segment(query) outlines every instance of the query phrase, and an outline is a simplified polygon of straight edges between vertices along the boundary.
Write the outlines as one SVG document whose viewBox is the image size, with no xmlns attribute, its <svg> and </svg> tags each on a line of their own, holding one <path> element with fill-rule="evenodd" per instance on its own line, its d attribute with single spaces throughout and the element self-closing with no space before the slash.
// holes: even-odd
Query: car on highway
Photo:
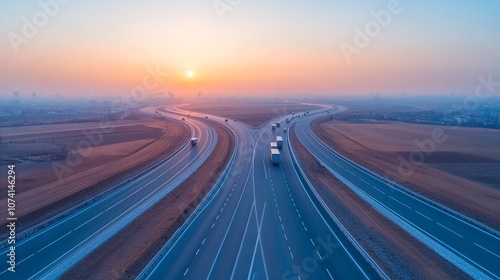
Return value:
<svg viewBox="0 0 500 280">
<path fill-rule="evenodd" d="M 197 137 L 192 137 L 194 138 L 191 138 L 190 142 L 192 146 L 196 146 L 199 140 Z"/>
</svg>

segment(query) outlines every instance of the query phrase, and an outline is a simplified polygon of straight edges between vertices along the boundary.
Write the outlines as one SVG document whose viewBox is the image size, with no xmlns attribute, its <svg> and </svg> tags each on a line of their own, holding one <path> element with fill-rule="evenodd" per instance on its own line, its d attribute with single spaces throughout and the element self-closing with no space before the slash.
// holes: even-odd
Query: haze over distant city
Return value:
<svg viewBox="0 0 500 280">
<path fill-rule="evenodd" d="M 44 0 L 27 2 L 5 1 L 0 2 L 0 15 L 2 19 L 0 47 L 0 95 L 9 98 L 15 90 L 28 97 L 35 91 L 40 96 L 58 93 L 70 96 L 84 95 L 89 92 L 107 95 L 125 92 L 142 83 L 151 70 L 162 73 L 162 78 L 150 80 L 154 92 L 172 92 L 179 96 L 195 96 L 201 92 L 224 96 L 280 94 L 314 94 L 353 95 L 380 92 L 391 94 L 444 94 L 473 92 L 481 75 L 485 77 L 491 74 L 494 80 L 500 80 L 500 35 L 499 1 L 360 1 L 286 1 L 243 0 L 239 1 L 211 0 L 167 1 L 123 1 L 117 2 L 87 1 L 70 1 L 66 3 Z"/>
</svg>

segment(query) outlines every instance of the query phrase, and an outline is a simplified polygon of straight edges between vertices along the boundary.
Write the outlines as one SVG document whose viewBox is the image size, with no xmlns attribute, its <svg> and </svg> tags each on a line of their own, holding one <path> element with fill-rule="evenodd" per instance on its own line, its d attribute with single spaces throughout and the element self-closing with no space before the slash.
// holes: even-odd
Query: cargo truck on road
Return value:
<svg viewBox="0 0 500 280">
<path fill-rule="evenodd" d="M 283 140 L 282 136 L 277 136 L 276 139 L 276 141 L 278 149 L 282 149 L 283 145 Z"/>
<path fill-rule="evenodd" d="M 273 149 L 278 149 L 278 146 L 276 142 L 270 142 L 270 148 Z"/>
<path fill-rule="evenodd" d="M 272 165 L 279 165 L 280 159 L 280 153 L 278 149 L 271 149 L 270 152 L 270 158 Z"/>
</svg>

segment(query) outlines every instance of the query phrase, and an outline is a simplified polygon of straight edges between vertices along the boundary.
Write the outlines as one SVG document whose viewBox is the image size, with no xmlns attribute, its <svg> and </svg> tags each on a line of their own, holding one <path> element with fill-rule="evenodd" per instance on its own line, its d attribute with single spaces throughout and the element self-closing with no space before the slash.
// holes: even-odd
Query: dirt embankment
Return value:
<svg viewBox="0 0 500 280">
<path fill-rule="evenodd" d="M 207 160 L 197 171 L 171 193 L 101 246 L 64 275 L 62 279 L 134 279 L 154 256 L 171 236 L 185 221 L 203 199 L 217 180 L 231 157 L 234 146 L 234 141 L 232 135 L 228 129 L 221 125 L 210 121 L 218 135 L 218 142 L 216 148 Z"/>
<path fill-rule="evenodd" d="M 500 178 L 500 151 L 497 146 L 500 141 L 500 134 L 498 130 L 462 127 L 458 128 L 438 126 L 395 123 L 387 124 L 361 124 L 336 121 L 312 123 L 312 130 L 319 138 L 334 149 L 351 159 L 382 175 L 400 183 L 408 187 L 412 190 L 475 219 L 497 230 L 500 230 L 500 208 L 497 204 L 500 200 L 500 186 L 498 182 Z"/>
<path fill-rule="evenodd" d="M 355 193 L 332 175 L 312 156 L 297 138 L 293 130 L 291 136 L 294 146 L 299 155 L 302 166 L 314 187 L 333 213 L 354 237 L 391 278 L 400 279 L 465 279 L 470 278 L 450 263 L 444 260 L 436 253 L 417 240 L 372 208 Z"/>
<path fill-rule="evenodd" d="M 21 222 L 18 230 L 22 231 L 96 195 L 122 181 L 133 176 L 172 153 L 180 143 L 186 142 L 189 136 L 189 130 L 182 124 L 172 121 L 159 120 L 146 116 L 142 120 L 133 122 L 120 122 L 109 124 L 109 130 L 99 130 L 99 124 L 76 124 L 72 128 L 65 125 L 46 126 L 47 132 L 32 130 L 15 131 L 10 127 L 3 140 L 9 143 L 2 147 L 3 151 L 2 157 L 9 161 L 16 159 L 17 184 L 16 189 L 16 199 L 19 203 L 16 215 Z M 85 133 L 91 132 L 96 145 L 83 145 L 80 143 L 89 143 Z M 0 203 L 6 204 L 6 196 L 0 193 Z M 5 217 L 7 208 L 0 208 L 0 217 Z M 66 158 L 66 160 L 52 160 L 52 156 Z M 0 233 L 5 234 L 7 228 L 1 227 Z M 59 168 L 60 174 L 53 167 L 55 163 Z M 65 147 L 62 156 L 59 147 Z M 69 151 L 71 155 L 63 154 Z"/>
<path fill-rule="evenodd" d="M 279 102 L 275 101 L 265 102 L 229 102 L 214 102 L 194 103 L 180 107 L 180 109 L 202 113 L 226 117 L 232 120 L 235 119 L 246 123 L 253 127 L 258 127 L 267 121 L 275 117 L 285 115 L 291 115 L 294 111 L 295 113 L 303 111 L 318 109 L 319 107 L 317 106 L 292 102 Z"/>
</svg>

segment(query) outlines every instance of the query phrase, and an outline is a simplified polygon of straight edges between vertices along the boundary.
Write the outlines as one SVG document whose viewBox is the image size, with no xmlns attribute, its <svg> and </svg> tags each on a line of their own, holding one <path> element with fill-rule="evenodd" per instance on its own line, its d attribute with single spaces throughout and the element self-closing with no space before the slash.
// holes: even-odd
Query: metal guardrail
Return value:
<svg viewBox="0 0 500 280">
<path fill-rule="evenodd" d="M 191 225 L 201 212 L 203 212 L 208 205 L 216 196 L 225 182 L 229 174 L 229 170 L 233 166 L 236 154 L 235 150 L 236 150 L 238 143 L 238 139 L 236 139 L 235 144 L 235 149 L 232 156 L 230 161 L 227 165 L 226 168 L 209 192 L 200 203 L 183 224 L 174 233 L 168 240 L 166 243 L 150 261 L 136 278 L 137 279 L 146 279 L 149 275 L 154 269 L 159 262 L 168 252 L 175 244 Z"/>
<path fill-rule="evenodd" d="M 101 199 L 119 190 L 131 182 L 136 180 L 152 170 L 163 164 L 169 160 L 180 152 L 184 146 L 181 146 L 171 154 L 164 159 L 158 162 L 151 165 L 144 170 L 125 180 L 119 183 L 113 187 L 104 191 L 54 216 L 21 232 L 16 235 L 16 242 L 20 241 L 25 238 L 65 218 L 87 206 L 88 206 Z M 0 249 L 6 247 L 8 240 L 0 241 Z M 172 119 L 188 128 L 192 133 L 192 129 L 182 122 L 174 119 Z M 186 142 L 191 136 L 187 135 L 189 136 L 183 141 Z"/>
<path fill-rule="evenodd" d="M 326 204 L 322 198 L 317 192 L 305 174 L 303 170 L 299 166 L 299 161 L 298 161 L 294 151 L 291 146 L 291 141 L 287 141 L 289 146 L 292 157 L 292 164 L 298 175 L 300 180 L 305 184 L 316 199 L 320 206 L 329 216 L 345 236 L 362 256 L 370 265 L 381 278 L 386 279 L 390 279 L 389 277 L 383 270 L 358 242 L 356 240 L 344 226 Z M 294 130 L 298 141 L 300 141 L 296 133 L 296 130 Z M 295 124 L 291 125 L 294 126 Z"/>
<path fill-rule="evenodd" d="M 310 126 L 307 126 L 311 134 L 320 144 L 333 153 L 347 162 L 352 165 L 375 178 L 383 182 L 388 185 L 398 189 L 438 209 L 456 217 L 462 219 L 466 222 L 487 232 L 495 236 L 500 237 L 500 232 L 472 218 L 460 213 L 457 211 L 452 209 L 413 191 L 404 186 L 394 182 L 377 173 L 374 172 L 360 164 L 354 162 L 338 152 L 334 150 L 317 137 L 310 128 Z"/>
</svg>

